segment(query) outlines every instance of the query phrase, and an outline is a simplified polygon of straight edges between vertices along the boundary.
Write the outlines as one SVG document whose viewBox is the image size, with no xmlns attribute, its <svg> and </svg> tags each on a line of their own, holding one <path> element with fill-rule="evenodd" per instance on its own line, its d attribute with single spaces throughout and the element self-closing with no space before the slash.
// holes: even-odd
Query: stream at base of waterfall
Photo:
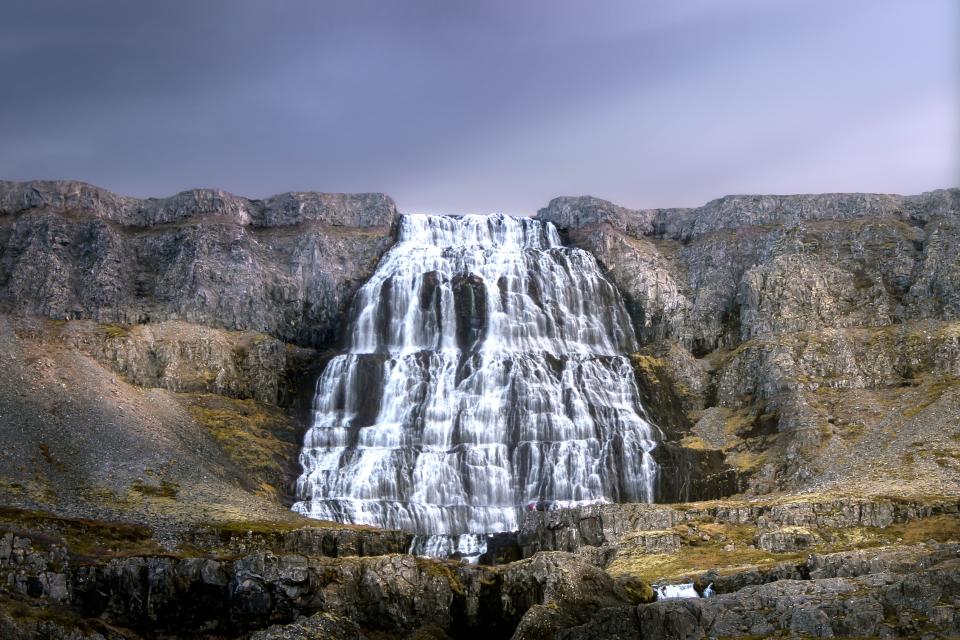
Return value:
<svg viewBox="0 0 960 640">
<path fill-rule="evenodd" d="M 398 240 L 357 295 L 352 305 L 347 350 L 330 361 L 317 383 L 313 423 L 305 437 L 295 511 L 313 518 L 409 531 L 416 535 L 412 553 L 476 558 L 484 551 L 487 534 L 517 530 L 523 508 L 550 508 L 600 502 L 652 502 L 657 469 L 652 457 L 656 430 L 645 416 L 627 354 L 637 349 L 632 326 L 619 292 L 604 276 L 590 253 L 563 245 L 553 224 L 504 216 L 445 216 L 403 215 L 399 221 Z"/>
</svg>

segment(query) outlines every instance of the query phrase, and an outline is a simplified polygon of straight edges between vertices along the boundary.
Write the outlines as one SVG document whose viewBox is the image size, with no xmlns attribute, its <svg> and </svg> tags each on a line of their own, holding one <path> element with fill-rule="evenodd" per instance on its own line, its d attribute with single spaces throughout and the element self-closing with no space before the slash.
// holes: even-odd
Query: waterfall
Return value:
<svg viewBox="0 0 960 640">
<path fill-rule="evenodd" d="M 482 534 L 516 530 L 521 510 L 613 501 L 651 501 L 657 468 L 650 454 L 655 445 L 653 430 L 642 408 L 627 353 L 636 349 L 631 323 L 617 289 L 602 274 L 589 252 L 563 246 L 553 224 L 501 215 L 460 217 L 405 215 L 400 218 L 398 240 L 354 299 L 347 352 L 332 359 L 317 383 L 313 425 L 305 436 L 295 510 L 313 518 L 406 530 L 418 534 L 416 551 L 436 555 L 461 554 L 474 556 L 483 550 Z"/>
<path fill-rule="evenodd" d="M 714 594 L 713 583 L 708 584 L 701 595 L 697 590 L 693 583 L 680 583 L 682 584 L 654 585 L 654 590 L 658 600 L 684 598 L 711 598 Z"/>
</svg>

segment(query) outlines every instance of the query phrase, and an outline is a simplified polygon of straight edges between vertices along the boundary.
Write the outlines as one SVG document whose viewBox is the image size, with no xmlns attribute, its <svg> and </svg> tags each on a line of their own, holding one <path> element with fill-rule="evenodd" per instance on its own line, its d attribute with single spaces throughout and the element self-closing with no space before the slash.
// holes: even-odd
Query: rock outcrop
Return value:
<svg viewBox="0 0 960 640">
<path fill-rule="evenodd" d="M 678 452 L 700 452 L 669 457 L 665 468 L 684 464 L 721 478 L 716 456 L 736 471 L 728 481 L 757 492 L 860 485 L 860 490 L 880 492 L 917 481 L 916 492 L 955 482 L 957 447 L 940 435 L 953 433 L 957 415 L 957 322 L 960 315 L 960 262 L 960 189 L 948 189 L 915 196 L 840 194 L 785 196 L 729 196 L 695 209 L 630 210 L 595 198 L 557 198 L 537 214 L 561 227 L 570 242 L 593 252 L 624 295 L 643 349 L 634 358 L 639 385 L 654 417 Z M 913 447 L 934 451 L 942 464 L 929 466 Z M 678 496 L 682 499 L 712 496 L 695 492 Z M 666 474 L 667 485 L 676 484 L 673 473 Z M 893 435 L 911 433 L 910 443 Z"/>
<path fill-rule="evenodd" d="M 540 219 L 554 222 L 574 243 L 592 251 L 608 270 L 631 304 L 638 335 L 644 341 L 674 340 L 696 355 L 731 346 L 752 336 L 829 327 L 889 324 L 893 320 L 929 318 L 955 319 L 960 311 L 960 294 L 957 290 L 960 269 L 953 259 L 960 222 L 960 189 L 950 189 L 910 197 L 864 194 L 834 194 L 791 196 L 727 196 L 696 209 L 629 210 L 594 198 L 556 198 L 537 214 Z"/>
<path fill-rule="evenodd" d="M 837 578 L 806 581 L 783 580 L 763 585 L 746 587 L 737 593 L 706 599 L 664 601 L 642 607 L 638 612 L 639 622 L 635 638 L 671 639 L 675 638 L 694 639 L 713 637 L 744 638 L 783 635 L 795 637 L 951 637 L 960 634 L 960 612 L 952 603 L 960 591 L 960 566 L 955 559 L 905 576 L 881 573 L 855 578 Z"/>
<path fill-rule="evenodd" d="M 958 633 L 960 581 L 960 544 L 933 541 L 905 544 L 879 544 L 869 549 L 794 554 L 772 551 L 784 561 L 746 567 L 734 556 L 730 565 L 690 577 L 701 591 L 711 584 L 712 597 L 658 601 L 644 579 L 614 564 L 606 571 L 583 553 L 538 552 L 529 559 L 491 568 L 393 553 L 388 532 L 369 532 L 367 537 L 380 536 L 373 555 L 355 554 L 359 547 L 347 545 L 334 558 L 324 553 L 321 530 L 294 530 L 273 536 L 250 531 L 242 537 L 251 547 L 237 547 L 222 531 L 212 544 L 194 535 L 179 553 L 130 553 L 150 542 L 140 532 L 115 524 L 49 520 L 47 532 L 0 532 L 0 629 L 11 638 L 51 638 L 250 637 L 266 640 L 317 638 L 464 638 L 563 639 L 752 637 L 778 634 L 811 637 L 950 637 Z M 768 529 L 795 522 L 820 523 L 821 536 L 830 525 L 842 529 L 901 527 L 890 533 L 910 537 L 933 532 L 940 538 L 957 535 L 956 526 L 944 527 L 943 517 L 956 514 L 957 504 L 901 504 L 836 499 L 832 502 L 751 505 L 743 502 L 690 505 L 673 513 L 630 513 L 615 526 L 663 526 L 674 520 L 701 528 L 695 533 L 677 534 L 683 545 L 654 546 L 639 551 L 651 563 L 698 553 L 695 537 L 709 531 L 720 537 L 718 526 L 757 521 Z M 635 531 L 621 530 L 614 553 L 637 552 Z M 89 547 L 92 540 L 109 541 L 113 549 Z M 44 526 L 40 515 L 29 515 L 32 526 Z M 336 534 L 346 541 L 352 534 L 346 530 Z"/>
<path fill-rule="evenodd" d="M 179 636 L 205 633 L 240 634 L 262 628 L 258 638 L 306 637 L 367 632 L 398 638 L 418 630 L 456 637 L 550 637 L 557 630 L 587 622 L 599 610 L 636 604 L 636 599 L 607 573 L 570 554 L 550 553 L 495 569 L 397 554 L 327 557 L 308 545 L 283 554 L 269 550 L 232 557 L 162 555 L 113 557 L 95 564 L 78 558 L 50 536 L 17 535 L 11 532 L 0 536 L 0 593 L 11 593 L 23 607 L 64 606 L 81 620 L 98 620 L 131 632 L 117 637 L 134 637 L 140 633 Z M 71 637 L 66 632 L 52 637 Z"/>
<path fill-rule="evenodd" d="M 194 190 L 163 199 L 136 200 L 78 182 L 0 182 L 0 311 L 62 319 L 90 319 L 105 323 L 134 324 L 176 319 L 225 329 L 258 331 L 288 342 L 314 347 L 332 344 L 342 333 L 344 311 L 391 241 L 397 207 L 383 194 L 290 193 L 255 201 L 219 191 Z"/>
<path fill-rule="evenodd" d="M 783 546 L 782 540 L 810 535 L 809 531 L 861 528 L 883 529 L 897 523 L 909 522 L 944 514 L 960 516 L 960 500 L 953 498 L 922 500 L 875 498 L 837 497 L 784 498 L 780 500 L 728 503 L 724 501 L 688 504 L 678 507 L 660 504 L 605 504 L 547 511 L 526 511 L 516 539 L 526 557 L 541 551 L 577 552 L 583 550 L 596 557 L 590 547 L 607 548 L 610 552 L 626 547 L 637 548 L 639 556 L 676 551 L 681 544 L 675 528 L 694 525 L 699 522 L 752 527 L 756 534 L 749 536 L 749 543 L 771 550 L 774 545 Z M 789 549 L 777 549 L 778 554 Z"/>
</svg>

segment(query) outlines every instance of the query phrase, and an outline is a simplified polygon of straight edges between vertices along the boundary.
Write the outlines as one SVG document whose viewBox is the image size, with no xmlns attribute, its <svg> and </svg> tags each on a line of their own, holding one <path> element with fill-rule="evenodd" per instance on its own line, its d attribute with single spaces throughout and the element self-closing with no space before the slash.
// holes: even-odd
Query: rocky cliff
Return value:
<svg viewBox="0 0 960 640">
<path fill-rule="evenodd" d="M 557 198 L 537 215 L 560 227 L 566 241 L 591 251 L 625 296 L 642 348 L 631 356 L 637 383 L 666 440 L 657 450 L 662 471 L 660 497 L 683 502 L 670 505 L 608 505 L 526 513 L 520 533 L 492 541 L 485 567 L 410 557 L 408 534 L 305 520 L 287 510 L 314 381 L 340 336 L 350 299 L 392 242 L 396 208 L 387 196 L 298 193 L 255 201 L 208 189 L 150 201 L 126 198 L 80 182 L 0 183 L 0 604 L 0 636 L 15 638 L 483 638 L 945 637 L 960 635 L 960 267 L 960 189 L 908 197 L 881 195 L 730 196 L 696 209 L 634 211 L 594 198 Z M 713 598 L 656 601 L 652 586 L 684 582 L 716 592 Z"/>
<path fill-rule="evenodd" d="M 960 188 L 907 197 L 869 194 L 836 194 L 785 196 L 727 196 L 695 209 L 629 210 L 592 197 L 556 198 L 537 215 L 568 231 L 571 242 L 590 250 L 604 263 L 632 305 L 637 334 L 645 343 L 670 339 L 698 356 L 760 336 L 832 327 L 875 326 L 926 318 L 956 319 L 960 313 L 960 268 L 955 261 L 960 221 Z"/>
<path fill-rule="evenodd" d="M 51 509 L 73 516 L 148 518 L 175 526 L 181 519 L 255 517 L 284 518 L 298 468 L 296 457 L 309 414 L 313 381 L 343 331 L 345 313 L 354 294 L 391 243 L 397 207 L 383 194 L 288 193 L 256 201 L 219 191 L 196 190 L 161 199 L 137 200 L 79 182 L 0 182 L 0 333 L 4 362 L 0 372 L 0 429 L 8 446 L 0 461 L 0 488 L 7 504 Z M 150 500 L 175 497 L 176 509 L 150 507 Z"/>
<path fill-rule="evenodd" d="M 62 319 L 91 319 L 106 323 L 136 324 L 174 319 L 234 330 L 253 330 L 305 346 L 327 346 L 337 339 L 343 329 L 343 314 L 357 288 L 367 279 L 390 240 L 397 207 L 383 194 L 288 193 L 261 200 L 251 200 L 220 191 L 193 190 L 162 199 L 136 200 L 78 182 L 0 182 L 0 311 Z"/>
<path fill-rule="evenodd" d="M 570 242 L 593 252 L 625 296 L 644 349 L 635 356 L 638 380 L 669 439 L 693 448 L 721 453 L 755 491 L 858 486 L 863 491 L 932 491 L 943 485 L 956 486 L 959 457 L 954 435 L 958 416 L 958 351 L 960 347 L 960 190 L 950 189 L 913 196 L 846 194 L 783 196 L 728 196 L 694 209 L 630 210 L 596 198 L 557 198 L 537 214 L 565 231 Z"/>
</svg>

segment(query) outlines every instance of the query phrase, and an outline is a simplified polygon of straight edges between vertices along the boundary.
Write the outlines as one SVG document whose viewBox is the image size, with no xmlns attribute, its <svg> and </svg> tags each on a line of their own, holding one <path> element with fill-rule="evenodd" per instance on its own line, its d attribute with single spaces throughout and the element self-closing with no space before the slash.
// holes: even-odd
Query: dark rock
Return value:
<svg viewBox="0 0 960 640">
<path fill-rule="evenodd" d="M 508 620 L 518 620 L 517 630 L 512 637 L 516 640 L 529 640 L 551 637 L 559 630 L 584 623 L 599 610 L 629 604 L 630 598 L 620 585 L 616 584 L 607 573 L 570 554 L 554 553 L 538 553 L 533 558 L 509 565 L 504 569 L 502 586 L 503 616 Z"/>
<path fill-rule="evenodd" d="M 692 449 L 670 442 L 663 442 L 651 453 L 659 466 L 655 497 L 657 502 L 680 502 L 717 499 L 737 493 L 743 489 L 744 485 L 740 472 L 726 464 L 724 455 L 721 451 Z"/>
<path fill-rule="evenodd" d="M 771 531 L 763 531 L 756 537 L 756 547 L 775 553 L 783 553 L 794 552 L 809 548 L 815 544 L 817 537 L 808 530 L 800 527 L 787 527 Z"/>
<path fill-rule="evenodd" d="M 472 274 L 467 276 L 456 276 L 452 282 L 455 307 L 458 345 L 463 351 L 468 351 L 479 341 L 483 338 L 486 328 L 487 311 L 486 306 L 486 292 L 483 280 L 478 276 Z"/>
<path fill-rule="evenodd" d="M 640 640 L 639 622 L 636 607 L 614 607 L 600 610 L 584 624 L 559 631 L 556 635 L 557 640 Z"/>
</svg>

